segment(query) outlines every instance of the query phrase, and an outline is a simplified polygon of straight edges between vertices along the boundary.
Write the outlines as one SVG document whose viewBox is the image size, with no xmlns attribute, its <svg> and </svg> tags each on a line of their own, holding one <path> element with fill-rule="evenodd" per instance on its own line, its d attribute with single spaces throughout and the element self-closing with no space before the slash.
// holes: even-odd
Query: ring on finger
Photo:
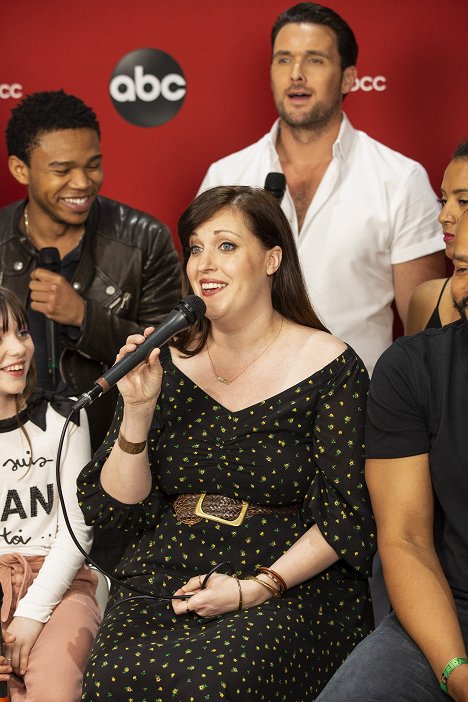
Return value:
<svg viewBox="0 0 468 702">
<path fill-rule="evenodd" d="M 201 579 L 201 575 L 199 573 L 198 575 L 199 586 L 202 590 L 203 586 L 203 584 Z"/>
<path fill-rule="evenodd" d="M 190 613 L 193 611 L 191 610 L 190 610 L 188 605 L 188 601 L 186 598 L 185 602 L 186 606 L 186 613 Z"/>
</svg>

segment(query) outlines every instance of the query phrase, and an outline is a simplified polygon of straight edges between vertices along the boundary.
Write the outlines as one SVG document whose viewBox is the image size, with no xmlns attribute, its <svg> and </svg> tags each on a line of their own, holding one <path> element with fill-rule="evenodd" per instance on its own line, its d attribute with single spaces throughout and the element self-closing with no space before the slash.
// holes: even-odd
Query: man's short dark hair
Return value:
<svg viewBox="0 0 468 702">
<path fill-rule="evenodd" d="M 290 8 L 278 16 L 273 26 L 271 36 L 272 49 L 273 48 L 277 35 L 284 25 L 292 23 L 310 23 L 329 27 L 336 34 L 338 50 L 341 58 L 341 69 L 356 65 L 358 53 L 358 47 L 354 33 L 349 26 L 336 12 L 331 9 L 315 3 L 309 2 L 302 2 Z"/>
<path fill-rule="evenodd" d="M 452 160 L 461 159 L 468 159 L 468 141 L 464 141 L 459 144 L 455 150 L 452 156 Z"/>
<path fill-rule="evenodd" d="M 25 97 L 12 111 L 6 130 L 6 136 L 8 156 L 14 155 L 29 165 L 31 151 L 38 145 L 40 136 L 46 133 L 67 129 L 91 129 L 95 131 L 100 139 L 100 126 L 94 111 L 83 102 L 80 98 L 67 94 L 62 90 L 46 92 L 36 92 Z"/>
</svg>

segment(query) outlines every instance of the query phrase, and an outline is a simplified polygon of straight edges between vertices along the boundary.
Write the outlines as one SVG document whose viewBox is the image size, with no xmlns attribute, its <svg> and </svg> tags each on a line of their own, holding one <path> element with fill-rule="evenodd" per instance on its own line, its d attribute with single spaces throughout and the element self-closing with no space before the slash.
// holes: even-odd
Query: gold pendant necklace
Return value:
<svg viewBox="0 0 468 702">
<path fill-rule="evenodd" d="M 208 342 L 206 345 L 208 355 L 212 368 L 214 374 L 217 381 L 225 385 L 229 385 L 237 379 L 270 348 L 279 336 L 283 327 L 284 317 L 282 317 L 280 326 L 278 331 L 274 337 L 262 351 L 243 369 L 240 373 L 230 380 L 218 374 L 215 368 L 210 352 Z"/>
</svg>

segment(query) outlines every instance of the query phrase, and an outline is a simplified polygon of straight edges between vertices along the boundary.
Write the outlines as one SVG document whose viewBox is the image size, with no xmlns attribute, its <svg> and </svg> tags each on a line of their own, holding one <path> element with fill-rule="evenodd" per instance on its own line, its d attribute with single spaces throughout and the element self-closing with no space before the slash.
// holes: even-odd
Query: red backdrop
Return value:
<svg viewBox="0 0 468 702">
<path fill-rule="evenodd" d="M 21 84 L 23 93 L 62 88 L 81 97 L 96 110 L 102 126 L 105 179 L 102 193 L 147 211 L 162 219 L 175 231 L 177 218 L 196 192 L 208 165 L 215 159 L 251 143 L 268 130 L 275 116 L 269 88 L 269 33 L 274 18 L 292 3 L 281 0 L 237 0 L 231 3 L 209 0 L 178 1 L 170 0 L 99 0 L 79 5 L 64 5 L 63 0 L 3 0 L 1 12 L 3 30 L 0 51 L 0 128 L 3 134 L 10 111 L 19 99 L 8 95 L 10 85 Z M 394 0 L 391 4 L 369 0 L 333 0 L 330 4 L 351 24 L 360 45 L 358 68 L 360 77 L 384 76 L 386 90 L 353 91 L 344 104 L 353 123 L 386 144 L 420 161 L 428 170 L 433 186 L 438 193 L 444 168 L 456 143 L 468 136 L 466 112 L 465 83 L 467 65 L 466 30 L 468 23 L 468 3 L 464 0 Z M 139 48 L 157 48 L 171 55 L 180 65 L 187 79 L 187 94 L 181 110 L 170 122 L 154 128 L 137 127 L 125 121 L 114 109 L 108 90 L 112 69 L 125 54 Z M 24 194 L 8 173 L 4 139 L 0 142 L 0 207 Z M 366 79 L 363 87 L 372 87 L 372 80 Z"/>
</svg>

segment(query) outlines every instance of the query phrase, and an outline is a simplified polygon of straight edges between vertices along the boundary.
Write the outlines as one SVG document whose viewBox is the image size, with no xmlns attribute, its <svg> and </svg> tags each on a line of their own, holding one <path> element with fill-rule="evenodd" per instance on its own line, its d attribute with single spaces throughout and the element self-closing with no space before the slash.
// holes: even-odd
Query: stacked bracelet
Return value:
<svg viewBox="0 0 468 702">
<path fill-rule="evenodd" d="M 247 576 L 247 579 L 252 580 L 260 584 L 267 589 L 272 592 L 275 597 L 281 597 L 282 595 L 280 591 L 274 586 L 269 584 L 269 583 L 253 575 L 249 575 L 251 576 Z"/>
<path fill-rule="evenodd" d="M 259 572 L 264 574 L 270 578 L 276 585 L 281 595 L 285 593 L 288 588 L 286 583 L 282 577 L 275 571 L 269 568 L 260 565 L 257 569 Z"/>
<path fill-rule="evenodd" d="M 443 691 L 448 694 L 447 686 L 447 682 L 450 675 L 454 669 L 460 665 L 464 664 L 468 664 L 468 658 L 460 657 L 456 657 L 451 659 L 443 671 L 441 677 L 440 686 Z"/>
<path fill-rule="evenodd" d="M 143 452 L 146 446 L 147 442 L 146 440 L 142 442 L 137 443 L 128 441 L 123 435 L 121 431 L 119 433 L 117 442 L 122 451 L 129 454 L 135 455 Z"/>
<path fill-rule="evenodd" d="M 240 581 L 238 576 L 234 573 L 232 577 L 236 580 L 239 592 L 239 599 L 238 610 L 239 612 L 242 608 L 243 603 L 242 592 Z"/>
</svg>

